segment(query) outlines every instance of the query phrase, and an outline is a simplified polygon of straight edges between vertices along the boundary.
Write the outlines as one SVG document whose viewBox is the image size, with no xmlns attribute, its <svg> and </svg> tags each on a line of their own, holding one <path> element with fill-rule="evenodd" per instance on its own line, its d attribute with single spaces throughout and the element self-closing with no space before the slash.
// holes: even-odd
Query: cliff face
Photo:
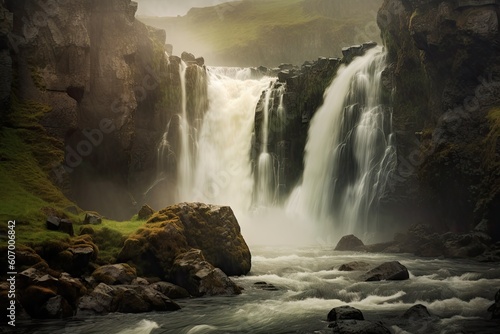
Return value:
<svg viewBox="0 0 500 334">
<path fill-rule="evenodd" d="M 63 158 L 53 161 L 49 172 L 54 182 L 66 190 L 67 194 L 83 208 L 95 210 L 113 218 L 128 218 L 136 210 L 134 206 L 152 181 L 156 167 L 156 148 L 169 119 L 179 112 L 181 95 L 178 59 L 169 63 L 164 51 L 165 32 L 148 27 L 134 18 L 138 5 L 130 0 L 16 1 L 9 0 L 4 2 L 5 12 L 13 17 L 13 26 L 9 36 L 10 51 L 13 59 L 14 86 L 13 95 L 23 101 L 36 101 L 47 105 L 49 109 L 39 121 L 57 144 L 53 148 L 64 152 Z"/>
<path fill-rule="evenodd" d="M 392 178 L 392 193 L 385 200 L 387 210 L 399 211 L 398 219 L 407 221 L 432 223 L 446 230 L 457 231 L 469 230 L 481 222 L 487 222 L 490 232 L 499 240 L 500 202 L 500 166 L 499 157 L 500 147 L 498 141 L 500 121 L 500 64 L 499 1 L 493 0 L 478 1 L 386 0 L 378 14 L 378 21 L 389 55 L 390 66 L 387 71 L 387 78 L 391 79 L 394 104 L 394 126 L 397 133 L 398 147 L 398 169 Z"/>
</svg>

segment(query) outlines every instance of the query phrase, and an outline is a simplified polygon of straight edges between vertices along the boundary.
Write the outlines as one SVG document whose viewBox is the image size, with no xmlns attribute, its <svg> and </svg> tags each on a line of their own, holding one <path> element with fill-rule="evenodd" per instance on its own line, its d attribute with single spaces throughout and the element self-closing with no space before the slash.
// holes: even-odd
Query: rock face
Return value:
<svg viewBox="0 0 500 334">
<path fill-rule="evenodd" d="M 362 241 L 360 239 L 353 235 L 349 235 L 342 237 L 335 248 L 336 251 L 359 251 L 364 249 L 364 245 Z"/>
<path fill-rule="evenodd" d="M 240 227 L 230 207 L 225 207 L 195 203 L 182 203 L 167 208 L 156 213 L 146 224 L 143 228 L 126 240 L 124 246 L 119 255 L 119 260 L 123 262 L 129 262 L 134 265 L 142 275 L 168 278 L 172 277 L 172 268 L 178 256 L 194 248 L 201 251 L 205 260 L 213 266 L 220 269 L 227 275 L 243 275 L 249 272 L 251 265 L 251 254 L 240 232 Z"/>
<path fill-rule="evenodd" d="M 361 276 L 361 280 L 366 281 L 396 280 L 405 280 L 409 279 L 409 273 L 406 267 L 396 261 L 392 262 L 387 262 L 369 271 Z"/>
<path fill-rule="evenodd" d="M 481 222 L 487 222 L 488 234 L 500 241 L 500 185 L 499 181 L 500 165 L 498 158 L 500 147 L 494 138 L 498 138 L 500 126 L 500 62 L 499 43 L 500 39 L 498 1 L 421 1 L 385 0 L 378 14 L 378 21 L 388 53 L 389 66 L 385 74 L 387 91 L 394 91 L 393 125 L 397 134 L 398 168 L 391 177 L 390 194 L 380 202 L 385 206 L 388 219 L 392 218 L 397 222 L 404 220 L 410 223 L 427 222 L 441 231 L 468 232 Z"/>
<path fill-rule="evenodd" d="M 8 0 L 1 2 L 0 65 L 3 80 L 0 89 L 0 103 L 8 105 L 2 111 L 9 109 L 11 80 L 15 75 L 18 88 L 14 91 L 20 101 L 32 101 L 49 106 L 39 122 L 53 140 L 54 147 L 46 148 L 58 156 L 49 168 L 52 180 L 83 208 L 91 208 L 113 219 L 127 219 L 138 211 L 144 199 L 144 194 L 154 180 L 157 166 L 157 147 L 169 122 L 180 114 L 182 105 L 179 64 L 175 59 L 169 60 L 165 54 L 165 32 L 147 26 L 135 19 L 136 3 L 130 0 L 96 1 L 92 0 L 60 1 L 50 5 L 44 0 L 35 0 L 28 3 Z M 197 115 L 192 105 L 188 105 L 189 113 L 195 117 L 206 110 L 206 89 L 194 90 L 193 81 L 204 83 L 205 69 L 193 63 L 190 68 L 187 83 L 188 97 L 195 93 L 199 101 Z M 171 136 L 168 140 L 174 154 L 180 153 L 175 148 L 177 139 Z M 175 165 L 169 165 L 164 173 L 175 175 Z"/>
</svg>

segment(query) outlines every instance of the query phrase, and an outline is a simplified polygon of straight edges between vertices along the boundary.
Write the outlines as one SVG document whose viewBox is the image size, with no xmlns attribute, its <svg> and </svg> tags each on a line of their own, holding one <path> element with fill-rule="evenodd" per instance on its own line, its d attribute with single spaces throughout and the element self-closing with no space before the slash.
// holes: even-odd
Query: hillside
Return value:
<svg viewBox="0 0 500 334">
<path fill-rule="evenodd" d="M 172 17 L 139 17 L 140 20 L 149 25 L 166 30 L 167 42 L 174 46 L 174 55 L 187 51 L 204 57 L 208 65 L 241 66 L 273 66 L 285 62 L 297 64 L 323 56 L 333 57 L 340 56 L 342 47 L 360 43 L 370 40 L 379 41 L 380 35 L 376 22 L 376 13 L 382 2 L 378 0 L 337 0 L 333 1 L 321 0 L 246 0 L 202 8 L 192 8 L 186 16 Z"/>
</svg>

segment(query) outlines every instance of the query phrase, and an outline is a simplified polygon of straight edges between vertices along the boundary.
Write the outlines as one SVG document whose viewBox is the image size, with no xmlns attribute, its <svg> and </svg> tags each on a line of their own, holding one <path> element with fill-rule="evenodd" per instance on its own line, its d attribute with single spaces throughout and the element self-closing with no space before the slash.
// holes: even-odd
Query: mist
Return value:
<svg viewBox="0 0 500 334">
<path fill-rule="evenodd" d="M 157 16 L 155 17 L 185 15 L 191 8 L 196 7 L 208 7 L 216 5 L 227 2 L 231 2 L 235 0 L 135 0 L 139 4 L 138 8 L 137 15 L 142 16 Z"/>
</svg>

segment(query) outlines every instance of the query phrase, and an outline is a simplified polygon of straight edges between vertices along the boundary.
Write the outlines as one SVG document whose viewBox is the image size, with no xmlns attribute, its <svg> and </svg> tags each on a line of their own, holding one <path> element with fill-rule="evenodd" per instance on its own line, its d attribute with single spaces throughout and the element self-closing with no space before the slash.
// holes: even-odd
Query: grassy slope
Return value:
<svg viewBox="0 0 500 334">
<path fill-rule="evenodd" d="M 23 244 L 33 247 L 50 240 L 64 240 L 69 239 L 68 235 L 58 232 L 48 231 L 45 227 L 45 220 L 48 215 L 55 214 L 68 217 L 78 224 L 83 221 L 83 213 L 79 215 L 74 215 L 65 211 L 68 206 L 75 206 L 50 179 L 51 168 L 54 162 L 62 161 L 63 155 L 63 144 L 47 134 L 45 130 L 39 123 L 40 118 L 52 109 L 48 106 L 32 101 L 21 101 L 13 93 L 12 102 L 12 111 L 2 120 L 3 126 L 0 127 L 0 190 L 0 222 L 0 234 L 3 245 L 6 241 L 6 222 L 10 220 L 16 220 L 16 233 L 18 245 Z M 134 232 L 146 222 L 135 219 L 127 222 L 118 222 L 104 219 L 102 226 L 93 227 L 97 234 L 97 243 L 104 259 L 111 259 L 115 257 L 121 246 L 118 239 L 122 239 Z M 75 234 L 79 233 L 80 227 L 75 225 Z"/>
<path fill-rule="evenodd" d="M 176 54 L 180 54 L 184 50 L 188 50 L 206 58 L 210 61 L 226 55 L 236 57 L 248 50 L 265 47 L 287 48 L 278 42 L 274 33 L 277 30 L 289 30 L 291 38 L 306 39 L 314 34 L 323 34 L 331 37 L 331 45 L 324 45 L 318 46 L 318 54 L 310 50 L 316 57 L 329 50 L 337 54 L 323 54 L 327 56 L 340 55 L 340 48 L 356 42 L 356 37 L 360 32 L 364 32 L 367 24 L 375 20 L 374 14 L 380 1 L 373 1 L 373 7 L 348 14 L 341 11 L 326 12 L 319 10 L 308 10 L 306 0 L 248 0 L 199 9 L 192 9 L 185 17 L 169 18 L 147 17 L 140 18 L 143 22 L 167 30 L 167 41 L 172 42 Z M 308 53 L 300 48 L 290 46 L 287 53 Z M 255 63 L 251 64 L 245 63 L 241 65 L 261 65 L 264 59 L 255 59 Z M 370 34 L 370 38 L 378 40 L 378 32 Z M 279 64 L 282 60 L 277 57 L 273 59 L 274 65 Z"/>
</svg>

